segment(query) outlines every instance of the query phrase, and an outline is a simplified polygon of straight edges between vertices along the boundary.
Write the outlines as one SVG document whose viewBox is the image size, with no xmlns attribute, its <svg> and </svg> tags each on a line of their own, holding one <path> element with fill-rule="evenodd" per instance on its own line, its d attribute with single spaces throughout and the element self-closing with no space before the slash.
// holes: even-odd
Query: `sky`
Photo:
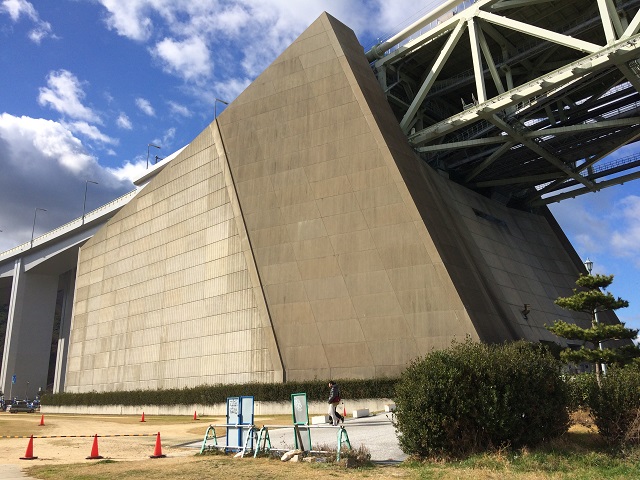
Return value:
<svg viewBox="0 0 640 480">
<path fill-rule="evenodd" d="M 81 216 L 86 188 L 86 212 L 134 189 L 131 181 L 145 172 L 148 154 L 152 164 L 157 156 L 162 158 L 191 142 L 213 119 L 214 108 L 220 113 L 225 106 L 215 98 L 230 102 L 325 10 L 353 29 L 365 48 L 398 31 L 439 4 L 441 0 L 153 0 L 0 0 L 0 229 L 0 252 L 30 241 L 36 213 L 35 237 Z M 640 180 L 551 205 L 552 211 L 582 259 L 591 258 L 595 272 L 616 275 L 610 292 L 630 301 L 630 307 L 617 313 L 628 326 L 640 328 L 640 199 Z M 624 156 L 639 150 L 631 145 L 613 155 Z"/>
</svg>

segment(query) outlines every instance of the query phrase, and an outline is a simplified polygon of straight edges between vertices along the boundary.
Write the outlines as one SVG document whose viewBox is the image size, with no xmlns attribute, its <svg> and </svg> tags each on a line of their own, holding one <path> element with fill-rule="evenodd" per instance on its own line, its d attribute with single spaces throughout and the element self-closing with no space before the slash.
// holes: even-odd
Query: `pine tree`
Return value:
<svg viewBox="0 0 640 480">
<path fill-rule="evenodd" d="M 603 292 L 613 281 L 614 275 L 585 275 L 581 274 L 576 283 L 581 289 L 573 289 L 573 295 L 559 298 L 554 302 L 563 309 L 586 313 L 591 316 L 591 328 L 584 328 L 559 320 L 547 329 L 556 335 L 566 339 L 583 341 L 583 346 L 578 350 L 566 349 L 560 354 L 563 361 L 573 363 L 587 362 L 596 364 L 596 380 L 600 386 L 602 372 L 601 364 L 625 364 L 640 356 L 640 348 L 633 345 L 603 348 L 601 343 L 611 340 L 633 339 L 637 337 L 639 329 L 626 328 L 624 323 L 609 325 L 598 322 L 597 313 L 605 311 L 628 307 L 629 303 L 619 297 L 615 298 L 610 292 Z M 584 344 L 590 344 L 589 348 Z"/>
</svg>

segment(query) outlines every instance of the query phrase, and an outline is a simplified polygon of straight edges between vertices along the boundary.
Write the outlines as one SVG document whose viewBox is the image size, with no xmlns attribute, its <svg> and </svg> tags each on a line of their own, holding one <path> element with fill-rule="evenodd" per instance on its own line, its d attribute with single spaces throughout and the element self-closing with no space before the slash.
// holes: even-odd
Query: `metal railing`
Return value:
<svg viewBox="0 0 640 480">
<path fill-rule="evenodd" d="M 389 54 L 436 27 L 441 23 L 444 16 L 448 20 L 452 16 L 457 14 L 474 4 L 478 0 L 465 0 L 460 4 L 441 16 L 441 17 L 433 21 L 411 35 L 385 51 L 385 55 Z M 390 34 L 380 38 L 376 45 L 382 43 L 392 37 L 395 34 Z M 376 47 L 373 44 L 370 48 Z M 404 23 L 410 23 L 409 21 Z"/>
<path fill-rule="evenodd" d="M 613 160 L 609 162 L 595 165 L 596 166 L 591 167 L 591 173 L 588 169 L 581 172 L 583 176 L 600 173 L 620 167 L 628 165 L 632 163 L 640 161 L 640 152 L 635 154 Z"/>
<path fill-rule="evenodd" d="M 300 428 L 308 429 L 315 428 L 333 428 L 328 426 L 310 425 L 264 425 L 259 429 L 254 425 L 230 424 L 211 424 L 207 427 L 200 451 L 200 455 L 208 449 L 219 449 L 237 451 L 244 457 L 247 452 L 251 451 L 250 443 L 254 442 L 253 457 L 256 458 L 260 452 L 266 453 L 272 451 L 284 451 L 281 449 L 276 449 L 272 448 L 271 440 L 269 434 L 269 429 L 284 429 L 291 428 L 299 446 L 298 448 L 305 452 L 300 432 Z M 247 435 L 243 445 L 239 446 L 219 445 L 217 435 L 215 431 L 215 427 L 224 428 L 237 428 L 248 427 Z M 348 435 L 344 425 L 338 426 L 337 437 L 337 446 L 336 461 L 340 461 L 341 451 L 345 443 L 350 451 L 352 448 Z M 322 451 L 315 451 L 311 449 L 306 453 L 329 453 Z M 207 441 L 212 441 L 212 444 L 207 445 Z"/>
<path fill-rule="evenodd" d="M 597 164 L 587 169 L 580 170 L 580 175 L 586 178 L 596 175 L 604 173 L 611 170 L 616 170 L 620 167 L 623 167 L 631 164 L 640 162 L 640 153 L 637 153 L 616 159 L 609 162 Z M 536 190 L 541 190 L 558 180 L 554 180 L 552 181 L 546 182 L 535 186 Z M 561 183 L 572 180 L 568 178 Z M 580 164 L 575 169 L 580 169 Z M 629 168 L 636 168 L 634 165 Z"/>
</svg>

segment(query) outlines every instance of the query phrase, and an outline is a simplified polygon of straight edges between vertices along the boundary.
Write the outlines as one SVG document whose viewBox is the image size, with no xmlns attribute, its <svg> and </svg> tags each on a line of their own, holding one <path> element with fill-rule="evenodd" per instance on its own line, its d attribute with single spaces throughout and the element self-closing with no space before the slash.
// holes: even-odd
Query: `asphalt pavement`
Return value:
<svg viewBox="0 0 640 480">
<path fill-rule="evenodd" d="M 367 417 L 346 419 L 343 425 L 347 433 L 352 448 L 357 448 L 363 445 L 370 451 L 372 460 L 376 462 L 401 462 L 408 457 L 401 451 L 392 421 L 390 413 L 380 413 Z M 328 425 L 310 426 L 312 451 L 322 446 L 337 448 L 339 427 Z M 289 450 L 295 448 L 294 431 L 292 427 L 281 428 L 269 427 L 269 435 L 272 447 L 279 450 Z M 226 445 L 226 437 L 218 437 L 218 445 Z M 194 448 L 201 448 L 202 441 L 187 445 Z"/>
<path fill-rule="evenodd" d="M 31 479 L 34 477 L 29 477 L 22 473 L 21 466 L 19 465 L 14 465 L 8 464 L 6 465 L 2 465 L 2 472 L 0 475 L 1 480 L 18 480 Z"/>
</svg>

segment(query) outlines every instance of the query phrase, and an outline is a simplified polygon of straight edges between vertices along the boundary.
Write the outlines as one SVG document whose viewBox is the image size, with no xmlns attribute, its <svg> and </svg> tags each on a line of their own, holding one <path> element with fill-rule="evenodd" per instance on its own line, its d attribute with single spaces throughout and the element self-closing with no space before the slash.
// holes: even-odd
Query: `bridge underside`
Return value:
<svg viewBox="0 0 640 480">
<path fill-rule="evenodd" d="M 398 35 L 367 53 L 380 84 L 411 145 L 428 164 L 447 173 L 452 180 L 509 205 L 526 209 L 597 190 L 640 177 L 640 155 L 628 155 L 610 162 L 610 154 L 640 138 L 640 50 L 638 0 L 486 0 L 475 2 L 450 1 Z"/>
</svg>

